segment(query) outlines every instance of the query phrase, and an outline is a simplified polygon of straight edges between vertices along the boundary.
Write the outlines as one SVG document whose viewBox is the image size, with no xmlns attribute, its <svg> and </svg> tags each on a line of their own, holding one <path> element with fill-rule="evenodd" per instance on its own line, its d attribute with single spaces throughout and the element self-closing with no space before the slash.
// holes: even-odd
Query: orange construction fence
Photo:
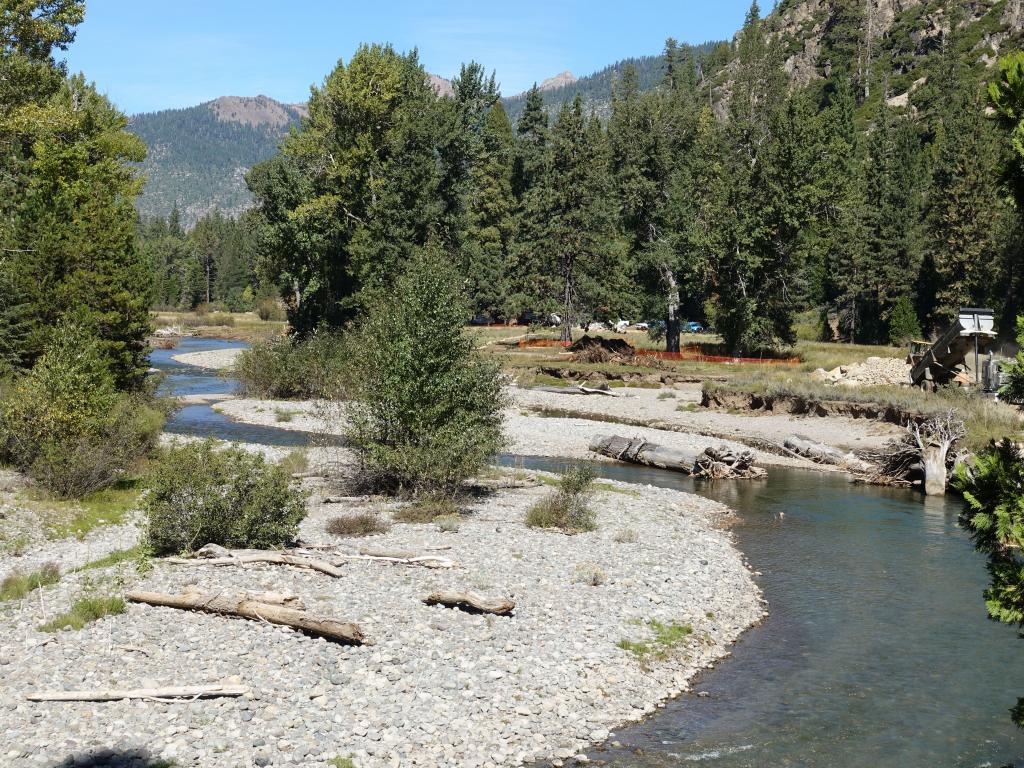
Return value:
<svg viewBox="0 0 1024 768">
<path fill-rule="evenodd" d="M 653 357 L 664 360 L 681 360 L 703 362 L 741 364 L 786 365 L 795 365 L 802 362 L 799 357 L 781 358 L 747 358 L 704 354 L 699 347 L 689 346 L 678 352 L 670 352 L 647 349 L 637 349 L 636 354 L 642 356 Z"/>
</svg>

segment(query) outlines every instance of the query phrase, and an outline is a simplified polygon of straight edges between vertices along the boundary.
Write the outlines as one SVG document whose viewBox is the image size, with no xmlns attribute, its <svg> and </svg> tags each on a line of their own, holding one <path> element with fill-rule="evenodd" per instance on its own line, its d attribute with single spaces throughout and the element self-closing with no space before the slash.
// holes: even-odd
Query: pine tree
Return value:
<svg viewBox="0 0 1024 768">
<path fill-rule="evenodd" d="M 462 251 L 467 288 L 476 312 L 483 312 L 493 319 L 506 315 L 508 300 L 508 263 L 514 227 L 515 203 L 511 187 L 514 144 L 512 128 L 501 102 L 497 102 L 491 107 L 481 128 L 481 155 L 471 171 L 471 195 L 469 203 L 469 225 L 465 244 Z"/>
</svg>

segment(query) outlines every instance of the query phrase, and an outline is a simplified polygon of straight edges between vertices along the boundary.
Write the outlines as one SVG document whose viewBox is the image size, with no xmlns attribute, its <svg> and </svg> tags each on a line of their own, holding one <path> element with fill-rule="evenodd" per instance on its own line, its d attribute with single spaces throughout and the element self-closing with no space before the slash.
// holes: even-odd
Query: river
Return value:
<svg viewBox="0 0 1024 768">
<path fill-rule="evenodd" d="M 1024 692 L 1024 644 L 1013 629 L 987 620 L 981 595 L 987 580 L 984 563 L 956 522 L 960 507 L 957 499 L 930 500 L 910 491 L 855 485 L 834 474 L 772 468 L 767 481 L 706 483 L 660 470 L 596 463 L 595 468 L 604 477 L 683 490 L 721 501 L 739 512 L 734 531 L 770 606 L 770 618 L 744 635 L 731 657 L 703 676 L 691 693 L 668 703 L 656 716 L 614 734 L 621 746 L 591 750 L 590 758 L 625 768 L 701 765 L 728 768 L 803 766 L 810 768 L 915 768 L 1024 766 L 1024 734 L 1010 724 L 1009 709 Z M 304 433 L 232 422 L 205 405 L 185 407 L 170 420 L 167 431 L 278 445 L 302 445 L 311 437 Z M 175 351 L 155 350 L 152 363 L 169 374 L 165 385 L 176 394 L 232 391 L 231 382 L 170 360 L 172 354 L 240 345 L 208 339 L 185 339 Z M 558 471 L 566 462 L 547 458 L 504 456 L 501 463 Z"/>
</svg>

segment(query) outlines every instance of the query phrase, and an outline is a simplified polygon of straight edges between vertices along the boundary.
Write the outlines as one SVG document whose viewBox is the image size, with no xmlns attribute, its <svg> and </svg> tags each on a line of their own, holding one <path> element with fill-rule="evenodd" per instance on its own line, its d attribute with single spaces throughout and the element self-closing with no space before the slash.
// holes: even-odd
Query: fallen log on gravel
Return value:
<svg viewBox="0 0 1024 768">
<path fill-rule="evenodd" d="M 546 392 L 559 394 L 578 395 L 601 395 L 613 397 L 618 397 L 616 393 L 610 390 L 586 387 L 581 384 L 576 386 L 561 387 L 551 386 L 542 386 L 532 387 L 530 391 Z"/>
<path fill-rule="evenodd" d="M 707 479 L 736 478 L 753 479 L 763 477 L 768 473 L 762 468 L 754 466 L 754 454 L 750 451 L 736 452 L 724 445 L 716 448 L 709 447 L 702 450 L 669 448 L 652 443 L 643 438 L 629 438 L 613 435 L 597 435 L 590 444 L 589 450 L 614 459 L 680 472 Z"/>
<path fill-rule="evenodd" d="M 424 598 L 423 602 L 428 605 L 441 605 L 462 610 L 473 613 L 485 613 L 502 616 L 511 614 L 515 607 L 515 602 L 511 600 L 502 598 L 488 598 L 472 592 L 442 591 L 436 591 Z"/>
<path fill-rule="evenodd" d="M 335 555 L 336 558 L 343 560 L 358 560 L 373 561 L 399 565 L 418 566 L 437 569 L 455 568 L 456 563 L 448 558 L 428 555 L 422 556 L 396 556 L 365 554 L 350 554 L 348 555 Z"/>
<path fill-rule="evenodd" d="M 347 644 L 361 645 L 365 643 L 364 635 L 357 624 L 318 616 L 299 609 L 276 603 L 260 602 L 249 595 L 233 596 L 192 592 L 177 595 L 142 591 L 131 591 L 125 596 L 129 601 L 167 607 L 233 616 L 291 627 L 312 635 Z"/>
<path fill-rule="evenodd" d="M 321 559 L 281 552 L 254 550 L 230 550 L 215 544 L 208 544 L 196 551 L 191 558 L 172 557 L 164 558 L 162 561 L 173 564 L 195 564 L 200 563 L 217 566 L 228 566 L 233 565 L 241 567 L 256 563 L 266 563 L 293 566 L 317 571 L 336 578 L 342 575 L 343 571 L 334 565 Z"/>
<path fill-rule="evenodd" d="M 800 435 L 793 435 L 785 439 L 784 444 L 785 448 L 791 452 L 817 463 L 836 466 L 848 469 L 855 472 L 866 473 L 874 470 L 874 466 L 851 453 L 845 453 L 833 447 L 812 441 L 808 438 Z"/>
<path fill-rule="evenodd" d="M 246 686 L 236 685 L 199 685 L 195 686 L 183 686 L 121 690 L 46 691 L 26 694 L 28 701 L 116 701 L 128 699 L 142 699 L 173 702 L 186 702 L 203 698 L 228 697 L 243 696 L 251 690 Z"/>
</svg>

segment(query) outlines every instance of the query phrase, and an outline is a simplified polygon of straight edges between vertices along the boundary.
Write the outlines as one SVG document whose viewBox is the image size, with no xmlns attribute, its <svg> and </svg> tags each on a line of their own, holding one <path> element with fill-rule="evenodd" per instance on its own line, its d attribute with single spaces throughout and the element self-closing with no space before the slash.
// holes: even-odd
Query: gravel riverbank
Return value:
<svg viewBox="0 0 1024 768">
<path fill-rule="evenodd" d="M 238 357 L 244 350 L 243 348 L 223 348 L 203 351 L 183 353 L 171 356 L 174 361 L 184 364 L 212 370 L 223 370 L 232 367 L 235 363 Z"/>
<path fill-rule="evenodd" d="M 643 437 L 652 442 L 679 449 L 701 449 L 724 444 L 735 450 L 748 450 L 748 446 L 734 440 L 682 431 L 619 424 L 596 420 L 601 414 L 595 414 L 595 418 L 542 416 L 524 407 L 526 402 L 539 402 L 535 396 L 548 394 L 511 390 L 512 406 L 505 411 L 505 430 L 509 442 L 505 451 L 518 454 L 604 461 L 614 460 L 588 451 L 589 442 L 597 435 L 612 433 Z M 307 401 L 274 401 L 234 398 L 220 401 L 213 406 L 215 410 L 234 420 L 241 422 L 316 433 L 338 433 L 339 416 L 337 406 Z M 759 464 L 819 469 L 823 468 L 806 460 L 753 449 Z M 644 401 L 616 397 L 615 402 L 622 413 L 633 413 L 633 406 Z M 612 398 L 555 395 L 551 398 L 608 401 Z M 557 405 L 564 405 L 558 401 L 547 400 Z M 326 419 L 324 413 L 335 414 Z"/>
<path fill-rule="evenodd" d="M 351 756 L 357 766 L 503 766 L 544 759 L 559 764 L 608 738 L 618 725 L 649 715 L 662 700 L 686 689 L 693 674 L 723 656 L 742 631 L 764 614 L 759 592 L 727 530 L 728 508 L 696 496 L 649 487 L 602 483 L 594 501 L 599 527 L 595 532 L 571 536 L 528 528 L 522 523 L 528 507 L 549 488 L 502 489 L 464 509 L 458 532 L 444 534 L 434 525 L 395 524 L 388 533 L 365 539 L 342 539 L 326 533 L 325 522 L 339 515 L 372 509 L 387 518 L 395 506 L 372 498 L 348 498 L 314 480 L 306 480 L 313 495 L 300 535 L 308 544 L 442 552 L 459 566 L 443 571 L 352 561 L 339 579 L 272 565 L 246 569 L 158 564 L 142 575 L 130 564 L 76 573 L 18 603 L 0 604 L 0 763 L 12 766 L 78 765 L 103 748 L 176 761 L 177 766 L 324 765 L 330 757 Z M 374 645 L 357 648 L 336 645 L 266 624 L 138 605 L 77 632 L 40 633 L 35 626 L 84 594 L 120 594 L 127 586 L 175 592 L 196 583 L 206 591 L 275 591 L 299 595 L 311 610 L 358 622 Z M 32 690 L 119 688 L 207 683 L 231 678 L 252 687 L 247 697 L 173 704 L 144 701 L 103 703 L 28 703 L 23 696 Z M 437 588 L 467 588 L 517 601 L 511 618 L 477 616 L 421 603 L 423 596 Z M 597 569 L 605 578 L 598 587 L 578 581 L 578 572 Z M 68 540 L 66 553 L 46 554 L 78 563 L 75 540 Z M 656 629 L 676 624 L 672 641 L 657 642 Z M 622 640 L 648 644 L 646 655 L 622 648 Z"/>
</svg>

